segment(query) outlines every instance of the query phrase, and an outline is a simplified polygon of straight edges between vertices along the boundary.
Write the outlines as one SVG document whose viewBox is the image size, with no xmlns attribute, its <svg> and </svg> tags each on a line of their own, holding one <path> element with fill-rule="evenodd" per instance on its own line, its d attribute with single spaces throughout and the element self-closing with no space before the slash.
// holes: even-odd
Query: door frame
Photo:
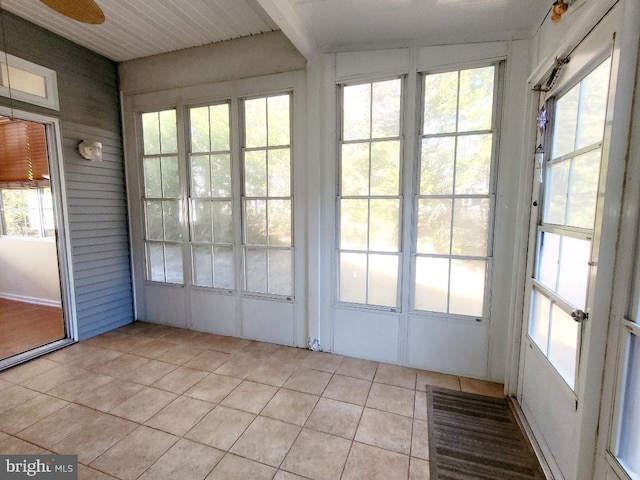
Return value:
<svg viewBox="0 0 640 480">
<path fill-rule="evenodd" d="M 12 117 L 27 121 L 39 123 L 45 126 L 50 178 L 56 230 L 56 245 L 60 282 L 61 300 L 64 320 L 65 338 L 33 349 L 0 361 L 0 370 L 25 362 L 78 341 L 78 335 L 72 255 L 64 164 L 61 124 L 58 118 L 43 115 L 21 110 L 0 106 L 0 115 Z"/>
</svg>

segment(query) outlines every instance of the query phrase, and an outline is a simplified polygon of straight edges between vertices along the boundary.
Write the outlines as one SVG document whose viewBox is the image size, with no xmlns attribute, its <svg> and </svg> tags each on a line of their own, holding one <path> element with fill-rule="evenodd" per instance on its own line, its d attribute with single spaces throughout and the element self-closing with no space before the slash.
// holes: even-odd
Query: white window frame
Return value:
<svg viewBox="0 0 640 480">
<path fill-rule="evenodd" d="M 58 111 L 60 111 L 56 71 L 28 61 L 2 51 L 0 51 L 0 64 L 8 64 L 9 67 L 13 67 L 27 72 L 43 78 L 45 83 L 46 96 L 42 97 L 18 90 L 19 89 L 4 86 L 0 83 L 0 96 L 20 101 Z"/>
</svg>

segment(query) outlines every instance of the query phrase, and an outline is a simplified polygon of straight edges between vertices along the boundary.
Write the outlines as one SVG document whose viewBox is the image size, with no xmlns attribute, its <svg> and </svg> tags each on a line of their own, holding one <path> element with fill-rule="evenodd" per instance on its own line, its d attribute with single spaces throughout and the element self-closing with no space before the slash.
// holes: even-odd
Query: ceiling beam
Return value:
<svg viewBox="0 0 640 480">
<path fill-rule="evenodd" d="M 256 0 L 263 10 L 267 13 L 304 57 L 308 60 L 312 59 L 318 52 L 318 50 L 309 31 L 295 11 L 290 0 Z"/>
</svg>

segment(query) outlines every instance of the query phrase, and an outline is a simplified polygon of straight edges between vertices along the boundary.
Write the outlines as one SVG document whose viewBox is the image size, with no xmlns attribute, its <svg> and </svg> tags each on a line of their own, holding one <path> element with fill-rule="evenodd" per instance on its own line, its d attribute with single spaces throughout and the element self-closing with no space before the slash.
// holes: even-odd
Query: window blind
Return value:
<svg viewBox="0 0 640 480">
<path fill-rule="evenodd" d="M 45 129 L 44 125 L 36 123 L 18 120 L 10 120 L 5 118 L 0 120 L 0 188 L 35 188 L 49 186 L 49 173 Z"/>
</svg>

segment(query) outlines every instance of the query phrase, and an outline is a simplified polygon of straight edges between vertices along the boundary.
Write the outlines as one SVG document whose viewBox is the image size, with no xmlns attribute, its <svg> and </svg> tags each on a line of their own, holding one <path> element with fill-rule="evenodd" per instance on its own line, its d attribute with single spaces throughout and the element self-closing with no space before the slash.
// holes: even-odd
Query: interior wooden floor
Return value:
<svg viewBox="0 0 640 480">
<path fill-rule="evenodd" d="M 64 323 L 61 308 L 27 303 L 0 298 L 0 360 L 64 338 Z"/>
</svg>

